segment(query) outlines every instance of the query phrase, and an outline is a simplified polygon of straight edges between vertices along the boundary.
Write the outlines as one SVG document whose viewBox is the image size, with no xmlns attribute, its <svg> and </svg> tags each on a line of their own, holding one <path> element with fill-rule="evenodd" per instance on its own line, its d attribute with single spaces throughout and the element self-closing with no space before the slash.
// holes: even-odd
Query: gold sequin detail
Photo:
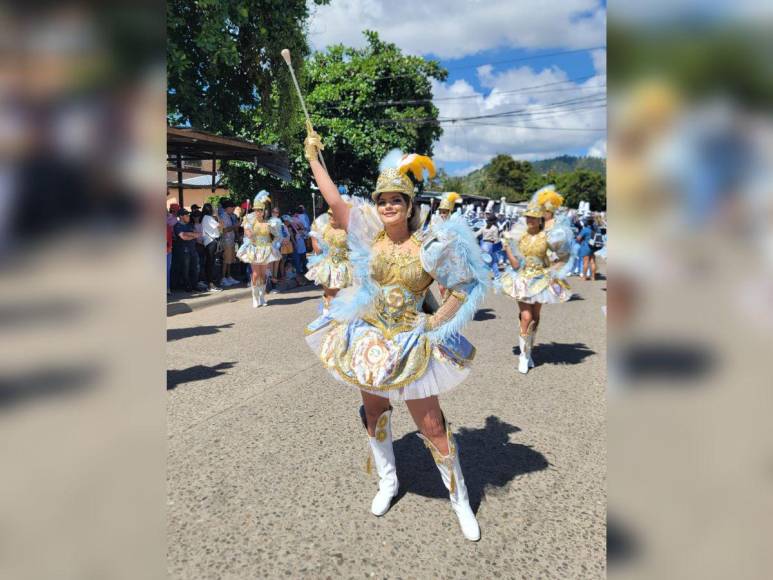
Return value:
<svg viewBox="0 0 773 580">
<path fill-rule="evenodd" d="M 378 284 L 386 286 L 397 285 L 404 287 L 414 294 L 423 294 L 433 281 L 432 276 L 423 269 L 419 255 L 420 245 L 419 237 L 415 234 L 410 238 L 411 242 L 408 251 L 399 248 L 389 240 L 383 230 L 377 238 L 373 246 L 374 255 L 371 264 L 371 273 L 373 278 Z"/>
<path fill-rule="evenodd" d="M 347 249 L 347 234 L 346 230 L 334 228 L 328 224 L 325 228 L 322 237 L 325 243 L 329 245 L 332 248 Z"/>
</svg>

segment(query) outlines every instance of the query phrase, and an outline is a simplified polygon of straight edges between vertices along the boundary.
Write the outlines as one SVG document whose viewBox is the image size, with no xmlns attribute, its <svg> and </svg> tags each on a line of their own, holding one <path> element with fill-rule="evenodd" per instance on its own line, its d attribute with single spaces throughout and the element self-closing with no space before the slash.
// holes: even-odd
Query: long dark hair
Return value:
<svg viewBox="0 0 773 580">
<path fill-rule="evenodd" d="M 213 213 L 213 209 L 211 204 L 209 203 L 205 203 L 202 208 L 202 215 L 205 216 L 211 216 Z"/>
</svg>

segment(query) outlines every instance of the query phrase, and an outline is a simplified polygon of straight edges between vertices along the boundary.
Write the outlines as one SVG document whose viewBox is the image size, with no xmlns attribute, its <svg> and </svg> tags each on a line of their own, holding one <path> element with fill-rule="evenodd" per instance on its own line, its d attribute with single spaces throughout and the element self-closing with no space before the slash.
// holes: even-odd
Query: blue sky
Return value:
<svg viewBox="0 0 773 580">
<path fill-rule="evenodd" d="M 364 44 L 362 29 L 375 29 L 383 40 L 395 43 L 405 52 L 439 60 L 449 71 L 448 80 L 433 85 L 434 101 L 442 118 L 461 120 L 444 124 L 444 134 L 435 145 L 433 156 L 437 164 L 453 174 L 463 174 L 484 164 L 497 153 L 509 154 L 518 159 L 535 160 L 562 154 L 606 156 L 605 61 L 606 19 L 606 5 L 598 0 L 566 0 L 556 3 L 533 0 L 487 3 L 465 0 L 427 1 L 421 4 L 407 0 L 332 0 L 331 5 L 314 8 L 309 29 L 310 44 L 317 50 L 335 42 L 357 47 Z"/>
</svg>

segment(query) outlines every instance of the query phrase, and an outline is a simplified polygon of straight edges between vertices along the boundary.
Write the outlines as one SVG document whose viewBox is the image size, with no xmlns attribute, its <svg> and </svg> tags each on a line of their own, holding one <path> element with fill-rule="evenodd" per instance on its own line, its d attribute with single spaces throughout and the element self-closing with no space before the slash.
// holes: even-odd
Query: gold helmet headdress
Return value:
<svg viewBox="0 0 773 580">
<path fill-rule="evenodd" d="M 527 217 L 540 218 L 544 218 L 544 210 L 542 206 L 536 202 L 532 201 L 528 205 L 523 215 Z"/>
<path fill-rule="evenodd" d="M 266 205 L 271 202 L 270 196 L 269 192 L 265 190 L 261 190 L 255 197 L 253 203 L 254 208 L 260 207 L 265 208 Z"/>
<path fill-rule="evenodd" d="M 415 194 L 413 182 L 407 174 L 411 171 L 417 181 L 423 181 L 425 169 L 431 179 L 436 173 L 435 166 L 431 158 L 423 155 L 415 154 L 404 155 L 396 150 L 388 154 L 381 164 L 381 173 L 377 180 L 376 188 L 372 195 L 374 202 L 380 194 L 386 192 L 398 192 L 406 195 L 413 199 Z"/>
<path fill-rule="evenodd" d="M 444 210 L 453 211 L 457 201 L 461 200 L 461 196 L 455 192 L 449 192 L 442 195 L 439 207 L 440 210 Z"/>
</svg>

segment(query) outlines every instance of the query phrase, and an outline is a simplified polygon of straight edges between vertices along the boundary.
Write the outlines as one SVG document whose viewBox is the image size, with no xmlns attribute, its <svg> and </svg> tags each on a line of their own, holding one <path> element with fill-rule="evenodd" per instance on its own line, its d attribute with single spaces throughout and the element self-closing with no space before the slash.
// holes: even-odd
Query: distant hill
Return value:
<svg viewBox="0 0 773 580">
<path fill-rule="evenodd" d="M 606 159 L 591 157 L 565 155 L 532 162 L 519 161 L 505 154 L 500 154 L 493 157 L 486 165 L 463 176 L 449 176 L 441 172 L 432 187 L 438 190 L 480 195 L 496 199 L 503 197 L 512 202 L 527 201 L 533 193 L 549 183 L 553 183 L 572 204 L 578 200 L 591 200 L 593 207 L 604 208 L 606 196 Z"/>
<path fill-rule="evenodd" d="M 578 169 L 585 169 L 604 173 L 606 170 L 606 159 L 594 157 L 583 157 L 564 155 L 559 157 L 531 162 L 535 172 L 541 174 L 545 174 L 551 171 L 558 173 L 568 173 Z"/>
</svg>

